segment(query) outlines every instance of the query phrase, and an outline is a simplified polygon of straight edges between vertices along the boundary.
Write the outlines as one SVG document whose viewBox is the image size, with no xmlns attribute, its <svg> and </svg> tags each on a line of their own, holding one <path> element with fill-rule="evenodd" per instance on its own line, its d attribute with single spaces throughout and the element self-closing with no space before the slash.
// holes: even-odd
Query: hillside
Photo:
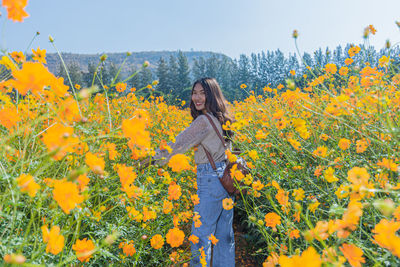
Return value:
<svg viewBox="0 0 400 267">
<path fill-rule="evenodd" d="M 129 71 L 133 67 L 137 68 L 143 64 L 143 62 L 147 60 L 150 64 L 150 69 L 154 69 L 156 67 L 157 63 L 161 57 L 168 60 L 171 55 L 176 57 L 179 51 L 148 51 L 146 52 L 132 52 L 122 70 L 122 74 Z M 88 72 L 88 63 L 98 64 L 101 54 L 84 54 L 64 53 L 63 51 L 62 56 L 67 66 L 73 64 L 77 64 L 83 72 Z M 197 58 L 202 57 L 206 59 L 214 55 L 221 57 L 228 57 L 225 55 L 220 53 L 197 51 L 183 52 L 186 57 L 187 57 L 189 65 L 192 66 L 194 59 Z M 47 66 L 52 73 L 57 73 L 60 65 L 60 60 L 57 53 L 47 54 Z M 104 53 L 108 56 L 105 64 L 113 63 L 120 66 L 127 56 L 127 53 Z"/>
</svg>

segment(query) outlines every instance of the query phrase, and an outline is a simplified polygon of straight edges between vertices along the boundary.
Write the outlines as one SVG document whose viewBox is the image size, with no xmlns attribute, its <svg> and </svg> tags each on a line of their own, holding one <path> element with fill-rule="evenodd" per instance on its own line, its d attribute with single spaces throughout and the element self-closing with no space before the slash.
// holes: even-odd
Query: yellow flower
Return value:
<svg viewBox="0 0 400 267">
<path fill-rule="evenodd" d="M 320 202 L 318 201 L 315 202 L 309 205 L 309 210 L 314 213 L 315 213 L 315 211 L 320 204 Z"/>
<path fill-rule="evenodd" d="M 30 197 L 34 197 L 39 189 L 40 189 L 40 186 L 35 182 L 34 177 L 29 174 L 22 174 L 16 179 L 18 184 L 18 185 L 20 188 L 21 192 L 25 193 L 25 192 L 29 194 Z"/>
<path fill-rule="evenodd" d="M 241 83 L 240 88 L 243 89 L 247 88 L 247 85 L 246 84 L 242 84 Z"/>
<path fill-rule="evenodd" d="M 236 162 L 237 160 L 237 156 L 235 154 L 231 153 L 231 151 L 230 150 L 226 150 L 225 153 L 227 157 L 229 162 L 232 163 Z"/>
<path fill-rule="evenodd" d="M 259 158 L 258 154 L 256 150 L 252 150 L 248 152 L 249 157 L 255 161 L 258 159 L 259 159 Z"/>
<path fill-rule="evenodd" d="M 304 199 L 304 195 L 305 193 L 303 189 L 301 188 L 297 189 L 294 189 L 292 194 L 295 198 L 296 201 L 299 201 Z"/>
<path fill-rule="evenodd" d="M 33 49 L 32 48 L 33 57 L 32 55 L 33 60 L 37 61 L 44 64 L 47 64 L 46 57 L 46 50 L 44 49 L 41 50 L 39 46 L 36 51 Z"/>
<path fill-rule="evenodd" d="M 335 182 L 339 180 L 338 178 L 334 176 L 334 169 L 331 167 L 327 168 L 324 172 L 324 177 L 327 182 L 331 183 Z"/>
</svg>

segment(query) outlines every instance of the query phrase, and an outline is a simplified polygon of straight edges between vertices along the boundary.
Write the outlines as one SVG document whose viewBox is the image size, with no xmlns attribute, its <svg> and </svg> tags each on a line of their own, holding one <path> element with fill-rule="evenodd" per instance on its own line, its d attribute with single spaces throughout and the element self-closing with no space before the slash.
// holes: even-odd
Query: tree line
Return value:
<svg viewBox="0 0 400 267">
<path fill-rule="evenodd" d="M 339 45 L 332 51 L 327 48 L 325 50 L 319 49 L 312 54 L 304 53 L 301 58 L 292 53 L 286 56 L 280 50 L 257 53 L 253 53 L 249 56 L 242 54 L 237 60 L 221 54 L 195 58 L 190 67 L 185 53 L 180 50 L 176 56 L 171 55 L 167 58 L 161 57 L 154 63 L 152 68 L 131 67 L 129 73 L 138 73 L 133 78 L 127 81 L 127 93 L 130 88 L 142 89 L 157 79 L 158 84 L 140 92 L 147 95 L 151 89 L 154 94 L 163 95 L 169 103 L 175 104 L 182 100 L 187 100 L 190 96 L 191 84 L 197 79 L 203 77 L 215 77 L 220 84 L 225 96 L 229 101 L 242 100 L 248 96 L 248 91 L 240 87 L 245 83 L 248 89 L 252 90 L 257 94 L 263 94 L 265 85 L 273 88 L 280 84 L 284 84 L 287 78 L 294 78 L 298 86 L 304 86 L 312 76 L 311 72 L 320 74 L 327 63 L 334 63 L 339 68 L 345 65 L 345 59 L 349 57 L 347 52 L 352 45 L 348 44 L 344 47 Z M 79 84 L 84 87 L 89 87 L 93 82 L 101 88 L 101 83 L 109 85 L 118 72 L 119 66 L 111 62 L 107 64 L 101 63 L 97 73 L 97 78 L 93 81 L 94 76 L 97 66 L 96 62 L 89 62 L 87 72 L 82 71 L 77 64 L 72 63 L 67 66 L 73 84 Z M 372 47 L 367 47 L 360 45 L 361 51 L 354 58 L 354 64 L 363 67 L 368 62 L 372 67 L 377 66 L 381 56 L 390 54 L 388 49 L 377 51 Z M 399 58 L 400 50 L 398 46 L 389 50 L 395 65 L 399 65 Z M 57 75 L 67 79 L 64 68 L 60 66 Z M 119 75 L 113 84 L 122 81 L 127 77 Z M 295 76 L 290 73 L 293 69 Z M 112 92 L 116 88 L 109 88 Z M 303 75 L 308 74 L 306 79 Z"/>
</svg>

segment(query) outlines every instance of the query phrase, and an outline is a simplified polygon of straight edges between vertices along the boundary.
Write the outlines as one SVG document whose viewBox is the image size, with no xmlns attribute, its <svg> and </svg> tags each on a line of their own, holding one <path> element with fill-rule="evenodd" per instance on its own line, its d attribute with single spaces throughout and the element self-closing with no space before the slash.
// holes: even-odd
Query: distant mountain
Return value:
<svg viewBox="0 0 400 267">
<path fill-rule="evenodd" d="M 149 68 L 153 70 L 155 69 L 160 58 L 163 57 L 167 62 L 171 55 L 177 57 L 179 51 L 150 51 L 146 52 L 132 52 L 128 58 L 126 53 L 105 53 L 107 56 L 106 65 L 113 63 L 119 66 L 127 58 L 126 62 L 121 72 L 122 75 L 129 72 L 132 67 L 139 68 L 146 60 L 150 63 Z M 88 72 L 88 64 L 91 63 L 97 65 L 102 54 L 83 54 L 65 53 L 61 53 L 63 59 L 67 66 L 74 64 L 78 65 L 83 72 Z M 202 57 L 206 59 L 214 55 L 218 57 L 228 57 L 221 53 L 194 51 L 183 52 L 186 57 L 187 57 L 189 65 L 192 66 L 195 58 Z M 60 65 L 60 59 L 57 53 L 51 53 L 46 56 L 48 69 L 53 73 L 57 75 Z"/>
</svg>

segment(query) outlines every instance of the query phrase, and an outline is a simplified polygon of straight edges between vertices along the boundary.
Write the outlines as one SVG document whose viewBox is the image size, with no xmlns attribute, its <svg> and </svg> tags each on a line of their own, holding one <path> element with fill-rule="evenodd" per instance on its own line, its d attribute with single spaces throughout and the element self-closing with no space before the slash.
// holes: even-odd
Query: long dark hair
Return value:
<svg viewBox="0 0 400 267">
<path fill-rule="evenodd" d="M 226 106 L 226 100 L 224 96 L 218 83 L 215 78 L 205 77 L 195 81 L 192 87 L 191 96 L 193 93 L 194 87 L 199 83 L 203 88 L 205 93 L 206 99 L 205 105 L 206 111 L 212 113 L 219 121 L 223 126 L 228 120 L 231 124 L 233 121 L 228 112 Z M 202 111 L 198 111 L 195 106 L 191 97 L 190 103 L 190 107 L 191 113 L 193 120 L 199 116 L 203 114 Z M 233 137 L 233 132 L 230 130 L 223 130 L 223 134 L 227 140 Z"/>
</svg>

